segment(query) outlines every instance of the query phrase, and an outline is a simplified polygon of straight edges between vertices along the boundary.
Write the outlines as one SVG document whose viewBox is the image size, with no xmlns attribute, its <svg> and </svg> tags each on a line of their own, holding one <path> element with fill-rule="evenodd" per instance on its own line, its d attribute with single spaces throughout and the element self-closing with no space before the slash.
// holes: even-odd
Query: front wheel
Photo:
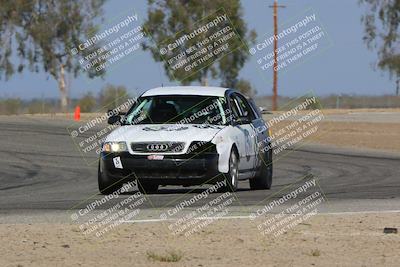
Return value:
<svg viewBox="0 0 400 267">
<path fill-rule="evenodd" d="M 237 190 L 238 186 L 238 182 L 239 168 L 238 169 L 239 162 L 238 157 L 236 152 L 232 149 L 230 156 L 229 163 L 229 172 L 223 176 L 225 176 L 225 181 L 226 183 L 224 189 L 229 192 L 234 192 Z"/>
<path fill-rule="evenodd" d="M 272 149 L 269 149 L 269 150 L 265 155 L 261 163 L 261 169 L 257 175 L 257 176 L 249 180 L 250 188 L 253 190 L 255 190 L 270 189 L 272 185 L 273 167 L 272 162 Z"/>
<path fill-rule="evenodd" d="M 116 181 L 109 179 L 109 178 L 105 173 L 101 172 L 100 162 L 99 161 L 98 170 L 98 187 L 101 194 L 105 194 L 106 195 L 114 193 L 114 192 L 120 190 L 123 184 L 121 181 Z"/>
</svg>

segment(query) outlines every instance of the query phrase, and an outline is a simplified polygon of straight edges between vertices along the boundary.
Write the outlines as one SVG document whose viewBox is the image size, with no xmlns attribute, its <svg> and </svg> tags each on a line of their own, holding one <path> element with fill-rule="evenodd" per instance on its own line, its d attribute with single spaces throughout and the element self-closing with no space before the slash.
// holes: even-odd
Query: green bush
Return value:
<svg viewBox="0 0 400 267">
<path fill-rule="evenodd" d="M 21 106 L 21 100 L 18 98 L 7 98 L 9 99 L 0 100 L 0 113 L 4 115 L 9 115 L 18 114 L 20 110 Z"/>
<path fill-rule="evenodd" d="M 97 102 L 95 97 L 93 96 L 91 92 L 89 92 L 80 99 L 77 104 L 78 105 L 80 106 L 81 112 L 89 112 L 93 111 L 96 106 Z"/>
</svg>

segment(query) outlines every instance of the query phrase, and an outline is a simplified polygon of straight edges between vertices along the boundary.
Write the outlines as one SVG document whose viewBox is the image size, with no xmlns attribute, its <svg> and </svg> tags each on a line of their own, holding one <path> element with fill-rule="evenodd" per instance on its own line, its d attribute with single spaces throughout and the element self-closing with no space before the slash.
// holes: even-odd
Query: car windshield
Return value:
<svg viewBox="0 0 400 267">
<path fill-rule="evenodd" d="M 157 96 L 149 96 L 139 98 L 137 103 L 131 109 L 125 117 L 124 124 L 132 125 L 133 124 L 170 124 L 174 123 L 185 124 L 202 124 L 225 125 L 227 121 L 224 107 L 226 102 L 224 97 L 208 96 L 180 95 L 161 95 Z"/>
</svg>

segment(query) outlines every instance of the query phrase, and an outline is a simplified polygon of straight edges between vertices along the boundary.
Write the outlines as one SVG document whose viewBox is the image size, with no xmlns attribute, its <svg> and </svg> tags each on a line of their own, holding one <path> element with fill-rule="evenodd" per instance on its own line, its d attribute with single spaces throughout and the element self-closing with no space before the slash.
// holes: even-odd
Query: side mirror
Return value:
<svg viewBox="0 0 400 267">
<path fill-rule="evenodd" d="M 259 107 L 260 113 L 263 114 L 272 114 L 272 113 L 268 111 L 265 107 Z"/>
<path fill-rule="evenodd" d="M 107 111 L 107 114 L 113 114 L 115 115 L 111 115 L 108 119 L 108 124 L 114 125 L 115 124 L 121 123 L 123 119 L 123 115 L 124 116 L 128 113 L 126 112 L 120 112 L 117 114 L 115 114 L 113 109 L 111 109 Z"/>
<path fill-rule="evenodd" d="M 113 125 L 121 122 L 121 116 L 119 115 L 114 115 L 108 118 L 108 124 L 109 124 Z"/>
</svg>

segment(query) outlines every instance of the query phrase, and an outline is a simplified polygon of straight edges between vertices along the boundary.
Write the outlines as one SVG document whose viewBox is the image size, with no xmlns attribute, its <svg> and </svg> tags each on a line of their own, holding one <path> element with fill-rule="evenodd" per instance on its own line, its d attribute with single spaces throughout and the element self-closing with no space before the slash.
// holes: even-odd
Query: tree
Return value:
<svg viewBox="0 0 400 267">
<path fill-rule="evenodd" d="M 127 89 L 123 86 L 106 85 L 101 91 L 100 94 L 100 102 L 102 107 L 108 109 L 115 108 L 122 104 L 129 99 L 129 94 L 127 93 Z"/>
<path fill-rule="evenodd" d="M 18 72 L 22 72 L 27 65 L 31 71 L 39 72 L 40 67 L 57 81 L 60 92 L 61 106 L 65 112 L 68 102 L 68 95 L 66 81 L 66 73 L 73 73 L 75 77 L 79 74 L 80 66 L 79 59 L 95 51 L 99 47 L 95 45 L 71 52 L 96 32 L 95 19 L 101 15 L 101 10 L 104 0 L 79 0 L 75 1 L 63 0 L 54 1 L 50 0 L 0 0 L 0 77 L 5 76 L 7 80 L 15 71 L 13 61 L 13 49 L 21 61 L 17 68 Z M 90 78 L 104 73 L 102 72 L 95 72 L 94 68 L 86 71 Z"/>
<path fill-rule="evenodd" d="M 150 35 L 149 39 L 151 43 L 143 43 L 143 49 L 150 50 L 154 59 L 159 62 L 162 61 L 166 72 L 170 80 L 177 80 L 184 84 L 189 84 L 194 81 L 199 81 L 203 85 L 207 85 L 209 77 L 214 78 L 219 78 L 223 86 L 230 87 L 235 87 L 238 81 L 238 74 L 249 56 L 247 48 L 243 43 L 246 39 L 254 42 L 256 35 L 254 31 L 248 32 L 247 27 L 242 17 L 242 8 L 239 0 L 204 0 L 198 1 L 176 0 L 148 0 L 149 5 L 148 12 L 148 17 L 143 26 L 146 33 Z M 204 19 L 222 10 L 228 16 L 229 20 L 225 22 L 224 26 L 232 24 L 236 33 L 241 38 L 231 39 L 232 50 L 217 61 L 203 67 L 199 71 L 194 71 L 188 78 L 184 72 L 173 72 L 171 68 L 159 51 L 159 46 L 167 40 L 175 39 L 177 33 L 188 34 L 194 31 L 199 24 L 199 22 L 205 24 Z M 215 27 L 186 41 L 178 48 L 180 52 L 184 52 L 188 48 L 194 46 L 219 31 L 223 27 Z"/>
<path fill-rule="evenodd" d="M 94 107 L 95 107 L 97 102 L 96 99 L 91 92 L 89 92 L 83 96 L 78 102 L 77 105 L 79 105 L 82 112 L 89 112 L 93 111 Z"/>
<path fill-rule="evenodd" d="M 235 88 L 236 89 L 240 91 L 244 94 L 250 97 L 252 97 L 257 93 L 256 90 L 253 89 L 251 83 L 249 81 L 242 79 L 239 79 Z"/>
<path fill-rule="evenodd" d="M 365 28 L 365 34 L 364 39 L 369 49 L 378 50 L 378 67 L 389 72 L 392 75 L 400 76 L 400 56 L 399 37 L 400 9 L 400 2 L 397 0 L 388 0 L 384 1 L 378 0 L 360 0 L 360 3 L 367 5 L 367 14 L 362 17 Z"/>
</svg>

